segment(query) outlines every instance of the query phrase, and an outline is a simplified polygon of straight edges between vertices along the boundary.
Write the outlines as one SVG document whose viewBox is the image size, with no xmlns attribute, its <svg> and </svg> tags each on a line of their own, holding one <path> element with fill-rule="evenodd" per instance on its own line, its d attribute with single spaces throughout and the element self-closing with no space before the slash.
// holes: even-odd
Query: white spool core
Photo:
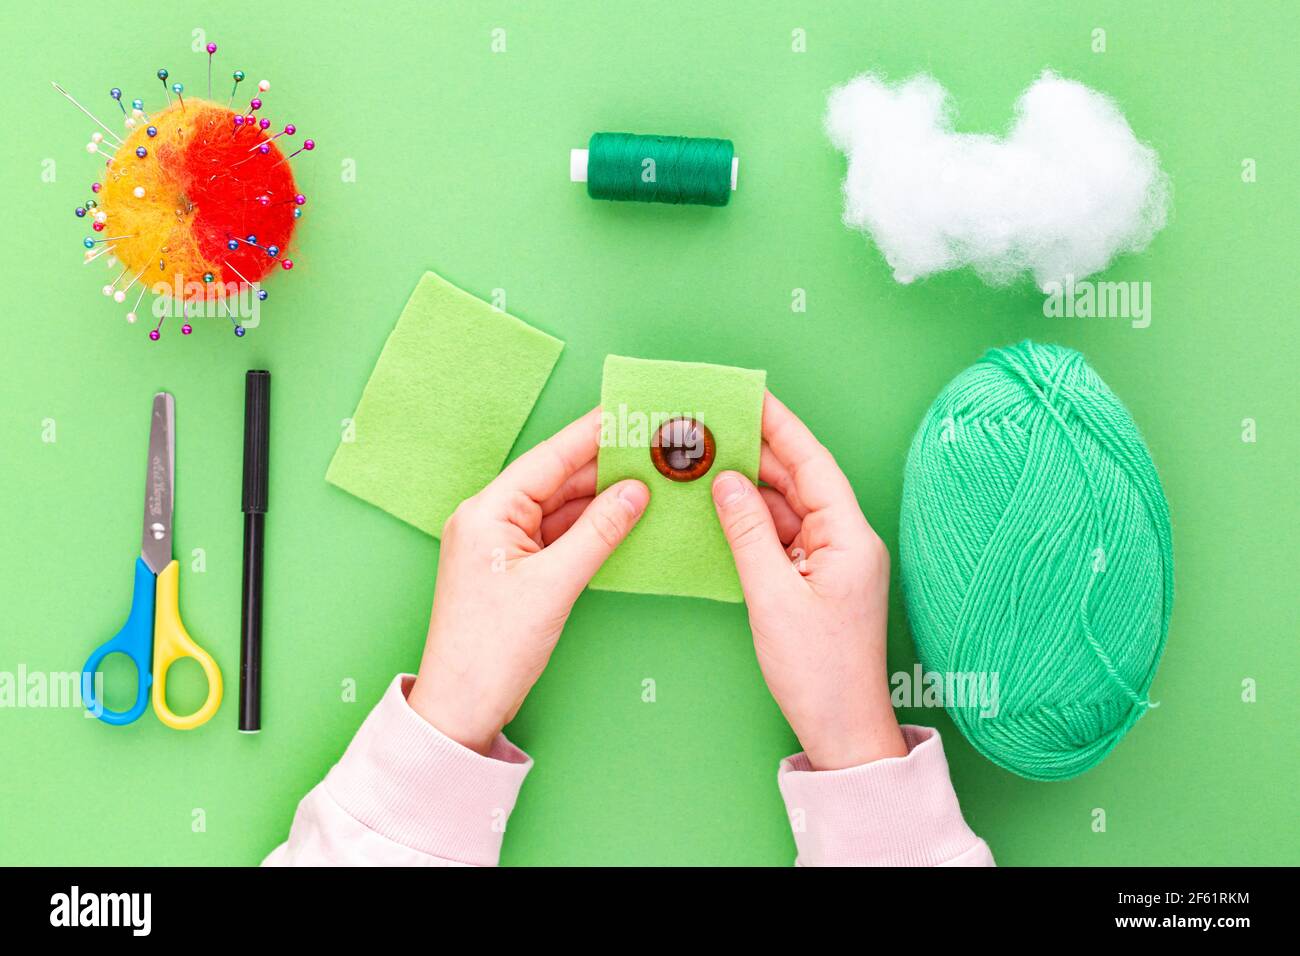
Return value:
<svg viewBox="0 0 1300 956">
<path fill-rule="evenodd" d="M 588 166 L 588 149 L 571 149 L 570 154 L 570 182 L 586 182 Z"/>
<path fill-rule="evenodd" d="M 587 182 L 588 176 L 588 149 L 570 149 L 570 182 Z M 730 184 L 733 191 L 737 190 L 739 157 L 733 157 L 731 167 L 731 179 Z"/>
</svg>

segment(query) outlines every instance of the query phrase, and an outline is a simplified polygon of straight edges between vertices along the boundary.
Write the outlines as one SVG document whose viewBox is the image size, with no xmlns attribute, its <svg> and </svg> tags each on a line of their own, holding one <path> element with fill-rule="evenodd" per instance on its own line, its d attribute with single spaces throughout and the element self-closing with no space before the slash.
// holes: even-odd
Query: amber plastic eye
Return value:
<svg viewBox="0 0 1300 956">
<path fill-rule="evenodd" d="M 668 420 L 658 429 L 651 443 L 650 453 L 652 462 L 657 470 L 668 479 L 679 482 L 687 482 L 697 480 L 709 471 L 715 459 L 716 449 L 713 435 L 704 424 L 692 418 L 682 417 Z"/>
</svg>

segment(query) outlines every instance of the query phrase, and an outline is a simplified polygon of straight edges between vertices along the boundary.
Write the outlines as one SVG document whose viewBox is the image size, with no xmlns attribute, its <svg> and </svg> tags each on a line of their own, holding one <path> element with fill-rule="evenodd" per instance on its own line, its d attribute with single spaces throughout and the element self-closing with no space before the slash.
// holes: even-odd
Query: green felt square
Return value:
<svg viewBox="0 0 1300 956">
<path fill-rule="evenodd" d="M 326 472 L 326 480 L 436 537 L 457 505 L 489 483 L 499 472 L 564 346 L 562 342 L 466 293 L 430 271 L 424 273 L 386 342 L 354 414 L 354 440 L 341 442 Z"/>
<path fill-rule="evenodd" d="M 601 490 L 620 479 L 637 478 L 648 484 L 652 496 L 642 519 L 590 583 L 596 589 L 697 597 L 734 602 L 744 599 L 732 556 L 716 516 L 711 494 L 712 479 L 725 470 L 738 471 L 757 481 L 761 442 L 761 421 L 766 372 L 698 363 L 644 360 L 610 355 L 605 361 L 601 396 L 602 432 L 598 463 L 598 485 Z M 651 439 L 661 422 L 677 416 L 692 416 L 707 426 L 715 440 L 716 458 L 708 473 L 693 482 L 674 482 L 658 472 L 650 458 Z"/>
</svg>

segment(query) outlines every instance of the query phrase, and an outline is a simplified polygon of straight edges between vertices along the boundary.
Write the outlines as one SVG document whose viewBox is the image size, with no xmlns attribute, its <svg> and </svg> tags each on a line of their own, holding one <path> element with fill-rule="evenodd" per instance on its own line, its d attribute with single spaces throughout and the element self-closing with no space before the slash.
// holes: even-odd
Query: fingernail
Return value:
<svg viewBox="0 0 1300 956">
<path fill-rule="evenodd" d="M 626 484 L 620 489 L 618 496 L 619 500 L 632 516 L 639 516 L 648 504 L 649 496 L 648 488 L 642 483 L 633 481 Z"/>
<path fill-rule="evenodd" d="M 732 504 L 740 499 L 745 492 L 744 486 L 739 478 L 729 473 L 723 473 L 713 485 L 713 493 L 715 500 L 719 505 L 726 506 Z"/>
</svg>

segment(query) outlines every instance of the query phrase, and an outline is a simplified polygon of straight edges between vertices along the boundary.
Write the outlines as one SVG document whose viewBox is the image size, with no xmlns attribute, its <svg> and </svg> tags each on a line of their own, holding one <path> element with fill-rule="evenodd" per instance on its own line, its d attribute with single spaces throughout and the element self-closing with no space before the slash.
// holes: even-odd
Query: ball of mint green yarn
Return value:
<svg viewBox="0 0 1300 956">
<path fill-rule="evenodd" d="M 1033 780 L 1063 780 L 1098 764 L 1153 704 L 1147 696 L 1166 642 L 1173 600 L 1173 562 L 1169 511 L 1156 469 L 1130 413 L 1078 352 L 1029 342 L 991 351 L 947 385 L 929 409 L 912 442 L 906 465 L 900 532 L 901 581 L 918 657 L 926 671 L 954 676 L 943 706 L 976 749 L 999 766 Z M 955 692 L 983 676 L 985 695 Z"/>
</svg>

